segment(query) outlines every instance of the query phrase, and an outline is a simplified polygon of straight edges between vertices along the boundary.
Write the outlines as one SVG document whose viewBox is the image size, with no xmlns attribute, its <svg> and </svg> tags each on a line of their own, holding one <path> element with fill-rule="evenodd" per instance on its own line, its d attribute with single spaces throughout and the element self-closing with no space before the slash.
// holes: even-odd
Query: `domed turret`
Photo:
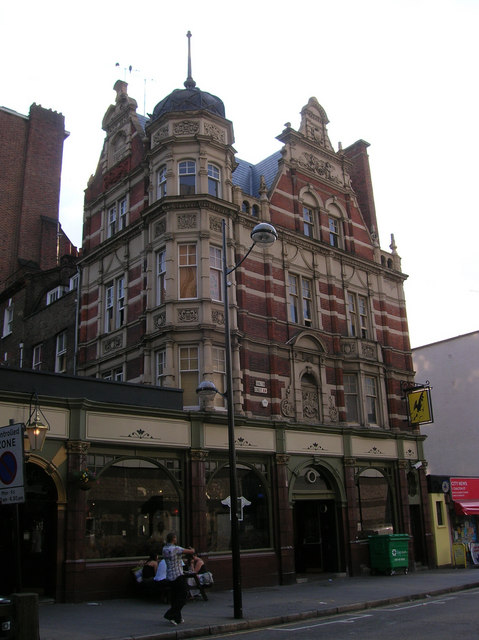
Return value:
<svg viewBox="0 0 479 640">
<path fill-rule="evenodd" d="M 193 79 L 191 73 L 191 61 L 190 42 L 191 34 L 188 30 L 187 36 L 188 38 L 188 75 L 187 79 L 184 83 L 185 89 L 176 89 L 157 104 L 154 109 L 151 119 L 153 121 L 167 113 L 178 111 L 206 110 L 225 119 L 225 108 L 223 102 L 217 97 L 196 87 L 196 83 Z"/>
<path fill-rule="evenodd" d="M 151 116 L 151 120 L 155 120 L 166 113 L 177 111 L 205 110 L 225 118 L 225 110 L 223 102 L 217 97 L 196 87 L 192 88 L 188 88 L 182 89 L 176 89 L 170 94 L 157 104 Z"/>
</svg>

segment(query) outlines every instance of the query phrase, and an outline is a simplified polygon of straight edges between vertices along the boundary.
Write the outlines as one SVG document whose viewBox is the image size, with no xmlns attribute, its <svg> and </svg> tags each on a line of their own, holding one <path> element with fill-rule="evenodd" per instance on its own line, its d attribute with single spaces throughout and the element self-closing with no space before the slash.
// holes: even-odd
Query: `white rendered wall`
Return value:
<svg viewBox="0 0 479 640">
<path fill-rule="evenodd" d="M 428 436 L 424 445 L 429 474 L 451 476 L 479 476 L 479 331 L 413 349 L 413 360 L 416 373 L 415 383 L 422 383 L 429 379 L 432 388 L 431 395 L 433 410 L 434 423 L 421 426 L 421 432 Z"/>
</svg>

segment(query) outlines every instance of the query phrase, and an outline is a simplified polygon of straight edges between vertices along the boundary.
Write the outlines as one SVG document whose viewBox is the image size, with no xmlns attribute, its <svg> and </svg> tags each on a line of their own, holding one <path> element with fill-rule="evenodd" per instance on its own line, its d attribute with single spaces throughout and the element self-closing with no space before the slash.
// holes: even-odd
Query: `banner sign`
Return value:
<svg viewBox="0 0 479 640">
<path fill-rule="evenodd" d="M 450 480 L 451 496 L 454 501 L 467 500 L 471 500 L 475 501 L 479 500 L 479 478 L 455 478 L 451 477 Z"/>
<path fill-rule="evenodd" d="M 24 441 L 23 424 L 19 423 L 0 427 L 0 504 L 4 504 L 21 503 L 25 502 L 24 485 Z"/>
</svg>

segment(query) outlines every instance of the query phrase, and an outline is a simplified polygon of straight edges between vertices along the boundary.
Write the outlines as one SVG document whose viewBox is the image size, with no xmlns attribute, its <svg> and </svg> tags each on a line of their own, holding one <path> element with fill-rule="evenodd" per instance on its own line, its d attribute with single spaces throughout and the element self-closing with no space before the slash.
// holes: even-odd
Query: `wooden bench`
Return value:
<svg viewBox="0 0 479 640">
<path fill-rule="evenodd" d="M 185 572 L 184 576 L 188 579 L 189 578 L 194 578 L 195 582 L 195 586 L 187 584 L 187 593 L 190 597 L 194 597 L 191 593 L 191 589 L 198 589 L 203 600 L 208 602 L 208 597 L 205 590 L 205 585 L 201 584 L 200 579 L 198 574 L 194 572 Z"/>
</svg>

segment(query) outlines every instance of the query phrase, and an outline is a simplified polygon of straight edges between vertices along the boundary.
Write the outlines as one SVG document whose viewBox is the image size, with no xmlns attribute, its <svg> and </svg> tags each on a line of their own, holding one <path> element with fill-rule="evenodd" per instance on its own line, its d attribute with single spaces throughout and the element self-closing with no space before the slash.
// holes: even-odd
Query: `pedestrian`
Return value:
<svg viewBox="0 0 479 640">
<path fill-rule="evenodd" d="M 170 622 L 175 625 L 184 622 L 181 611 L 187 599 L 187 592 L 186 581 L 183 570 L 182 554 L 188 554 L 193 555 L 196 551 L 190 547 L 186 548 L 177 545 L 177 537 L 175 532 L 169 532 L 166 539 L 166 544 L 163 548 L 162 553 L 166 563 L 166 578 L 170 585 L 171 593 L 171 605 L 164 617 Z"/>
</svg>

